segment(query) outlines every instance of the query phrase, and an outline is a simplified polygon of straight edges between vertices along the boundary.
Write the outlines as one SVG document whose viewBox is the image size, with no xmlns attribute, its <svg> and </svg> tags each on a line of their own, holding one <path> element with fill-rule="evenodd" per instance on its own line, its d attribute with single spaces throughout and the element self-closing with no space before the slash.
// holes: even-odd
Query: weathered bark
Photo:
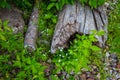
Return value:
<svg viewBox="0 0 120 80">
<path fill-rule="evenodd" d="M 71 36 L 77 32 L 77 33 L 90 34 L 91 32 L 91 30 L 95 30 L 100 31 L 98 30 L 103 30 L 105 31 L 105 35 L 103 36 L 94 36 L 98 39 L 99 43 L 99 44 L 102 48 L 105 44 L 106 39 L 107 41 L 107 22 L 108 24 L 106 13 L 103 6 L 100 7 L 96 9 L 92 9 L 88 6 L 83 6 L 79 3 L 76 2 L 74 5 L 65 5 L 62 11 L 61 10 L 59 14 L 58 23 L 56 25 L 55 31 L 53 37 L 51 47 L 51 53 L 55 53 L 57 49 L 64 48 L 66 47 L 67 43 L 67 42 Z"/>
<path fill-rule="evenodd" d="M 36 41 L 38 30 L 37 32 L 38 26 L 38 22 L 37 24 L 38 20 L 38 14 L 39 16 L 38 8 L 36 7 L 34 7 L 33 10 L 32 14 L 31 14 L 29 23 L 27 32 L 26 33 L 24 44 L 25 49 L 27 47 L 29 51 L 34 51 L 36 48 Z"/>
<path fill-rule="evenodd" d="M 8 20 L 9 21 L 8 26 L 10 26 L 13 30 L 14 33 L 23 32 L 23 30 L 25 23 L 22 17 L 21 12 L 20 10 L 13 6 L 11 7 L 13 8 L 9 9 L 6 8 L 0 9 L 0 19 L 3 21 Z"/>
</svg>

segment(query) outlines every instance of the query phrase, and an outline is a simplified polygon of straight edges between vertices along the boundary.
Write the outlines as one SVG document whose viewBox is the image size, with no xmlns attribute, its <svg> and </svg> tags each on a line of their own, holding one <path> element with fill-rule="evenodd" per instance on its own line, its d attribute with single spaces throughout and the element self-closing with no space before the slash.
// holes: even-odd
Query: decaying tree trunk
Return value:
<svg viewBox="0 0 120 80">
<path fill-rule="evenodd" d="M 9 26 L 13 29 L 13 33 L 23 32 L 23 29 L 25 25 L 25 23 L 22 17 L 21 11 L 14 6 L 10 6 L 13 8 L 9 9 L 6 8 L 0 9 L 0 19 L 3 21 L 8 20 L 9 22 L 8 21 L 8 26 Z"/>
<path fill-rule="evenodd" d="M 64 6 L 63 10 L 59 13 L 58 23 L 56 25 L 55 31 L 53 37 L 51 47 L 51 53 L 55 53 L 57 49 L 64 48 L 66 47 L 67 43 L 67 42 L 71 36 L 77 32 L 77 33 L 90 34 L 91 30 L 95 30 L 100 31 L 98 30 L 103 30 L 105 31 L 105 35 L 103 36 L 95 36 L 99 42 L 100 47 L 103 47 L 105 44 L 106 39 L 107 41 L 107 26 L 108 22 L 106 13 L 104 9 L 104 6 L 99 7 L 96 9 L 92 9 L 88 6 L 83 6 L 79 3 L 76 2 L 74 5 L 69 5 L 69 4 Z"/>
<path fill-rule="evenodd" d="M 38 22 L 37 24 L 38 20 L 38 14 L 39 16 L 38 8 L 36 7 L 34 7 L 33 10 L 32 14 L 31 14 L 29 23 L 27 32 L 26 33 L 24 44 L 25 49 L 27 47 L 29 51 L 34 51 L 36 48 L 36 42 L 37 34 L 38 30 L 37 32 L 38 26 Z"/>
</svg>

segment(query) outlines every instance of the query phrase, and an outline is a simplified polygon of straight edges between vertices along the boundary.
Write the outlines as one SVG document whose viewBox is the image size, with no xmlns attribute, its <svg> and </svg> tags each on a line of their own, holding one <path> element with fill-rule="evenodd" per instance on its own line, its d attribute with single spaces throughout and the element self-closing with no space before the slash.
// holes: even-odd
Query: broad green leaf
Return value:
<svg viewBox="0 0 120 80">
<path fill-rule="evenodd" d="M 56 3 L 55 5 L 57 10 L 59 10 L 60 9 L 59 4 L 60 3 Z"/>
<path fill-rule="evenodd" d="M 31 58 L 29 57 L 25 59 L 27 59 L 27 63 L 26 61 L 27 64 L 31 64 Z"/>
<path fill-rule="evenodd" d="M 52 16 L 52 14 L 46 14 L 44 18 L 46 19 L 50 19 Z"/>
<path fill-rule="evenodd" d="M 59 80 L 57 76 L 58 75 L 51 75 L 52 80 Z"/>
<path fill-rule="evenodd" d="M 3 26 L 6 27 L 8 26 L 8 22 L 10 21 L 7 20 L 3 22 Z"/>
<path fill-rule="evenodd" d="M 20 61 L 14 61 L 14 62 L 13 66 L 21 68 L 21 66 L 22 66 Z"/>
<path fill-rule="evenodd" d="M 55 6 L 55 3 L 50 3 L 47 8 L 47 10 L 51 10 L 50 9 Z"/>
<path fill-rule="evenodd" d="M 0 39 L 4 41 L 6 41 L 6 39 L 4 35 L 0 34 Z"/>
<path fill-rule="evenodd" d="M 98 6 L 99 6 L 105 3 L 106 0 L 98 0 Z"/>
<path fill-rule="evenodd" d="M 89 4 L 92 8 L 96 8 L 97 7 L 97 3 L 96 0 L 89 0 Z"/>
<path fill-rule="evenodd" d="M 95 35 L 96 33 L 97 35 L 97 31 L 95 30 L 91 30 L 90 33 Z"/>
<path fill-rule="evenodd" d="M 16 58 L 19 62 L 20 60 L 20 56 L 18 55 L 17 54 Z"/>
<path fill-rule="evenodd" d="M 32 79 L 33 80 L 34 80 L 39 77 L 36 75 L 34 75 Z"/>
<path fill-rule="evenodd" d="M 60 0 L 60 1 L 62 8 L 65 4 L 65 0 Z"/>
<path fill-rule="evenodd" d="M 5 30 L 11 31 L 12 33 L 12 29 L 8 26 L 4 28 L 6 29 Z"/>
<path fill-rule="evenodd" d="M 26 76 L 25 71 L 21 71 L 16 75 L 19 77 L 21 77 Z"/>
<path fill-rule="evenodd" d="M 36 68 L 33 64 L 32 67 L 32 72 L 33 74 L 37 73 L 37 69 Z"/>
<path fill-rule="evenodd" d="M 56 18 L 52 18 L 52 22 L 55 23 L 57 22 Z"/>
<path fill-rule="evenodd" d="M 100 36 L 105 34 L 105 31 L 103 30 L 99 31 L 98 31 L 97 35 Z"/>
<path fill-rule="evenodd" d="M 3 29 L 0 28 L 0 32 L 3 32 Z"/>
<path fill-rule="evenodd" d="M 94 51 L 100 51 L 100 48 L 96 46 L 91 46 L 91 49 Z"/>
</svg>

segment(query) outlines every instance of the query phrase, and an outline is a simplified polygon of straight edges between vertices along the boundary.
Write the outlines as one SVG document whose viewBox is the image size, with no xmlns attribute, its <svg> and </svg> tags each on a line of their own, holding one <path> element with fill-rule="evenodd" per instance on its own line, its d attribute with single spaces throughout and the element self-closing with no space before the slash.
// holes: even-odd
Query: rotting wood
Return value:
<svg viewBox="0 0 120 80">
<path fill-rule="evenodd" d="M 55 53 L 57 49 L 64 48 L 67 46 L 67 43 L 70 37 L 77 32 L 77 33 L 81 34 L 79 33 L 86 34 L 91 34 L 91 30 L 96 30 L 98 31 L 103 30 L 105 31 L 105 35 L 103 36 L 95 36 L 99 42 L 99 46 L 102 47 L 106 46 L 105 45 L 105 41 L 107 40 L 107 23 L 108 25 L 107 17 L 106 13 L 104 9 L 104 6 L 101 6 L 96 9 L 92 9 L 88 6 L 83 6 L 79 3 L 77 1 L 74 5 L 70 5 L 70 4 L 65 5 L 62 11 L 60 11 L 57 24 L 56 25 L 55 31 L 53 37 L 51 45 L 51 53 Z"/>
<path fill-rule="evenodd" d="M 3 21 L 8 20 L 9 22 L 8 21 L 8 26 L 9 26 L 13 29 L 13 33 L 16 33 L 21 32 L 22 34 L 23 30 L 23 29 L 25 25 L 25 23 L 22 17 L 22 14 L 20 13 L 22 13 L 19 9 L 12 5 L 11 7 L 13 7 L 11 9 L 7 9 L 7 8 L 0 9 L 0 19 Z"/>
<path fill-rule="evenodd" d="M 24 45 L 25 49 L 27 46 L 28 51 L 30 51 L 30 52 L 35 50 L 36 48 L 36 40 L 38 32 L 37 30 L 38 28 L 38 14 L 39 16 L 38 8 L 36 7 L 34 7 L 32 13 L 30 17 L 30 20 L 28 25 L 28 29 L 25 36 Z"/>
</svg>

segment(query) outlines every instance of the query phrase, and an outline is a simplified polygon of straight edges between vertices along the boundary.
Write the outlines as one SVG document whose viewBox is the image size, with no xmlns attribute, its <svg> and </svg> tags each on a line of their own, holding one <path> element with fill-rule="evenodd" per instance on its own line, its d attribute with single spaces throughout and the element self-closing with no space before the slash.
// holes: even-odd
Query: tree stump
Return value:
<svg viewBox="0 0 120 80">
<path fill-rule="evenodd" d="M 51 53 L 55 53 L 57 49 L 64 48 L 66 47 L 67 43 L 67 42 L 71 36 L 77 32 L 77 33 L 82 34 L 80 33 L 85 34 L 90 34 L 91 30 L 96 30 L 98 31 L 103 30 L 105 31 L 105 35 L 103 36 L 95 36 L 99 42 L 100 47 L 101 47 L 105 46 L 105 42 L 107 39 L 107 27 L 108 21 L 106 13 L 104 9 L 104 6 L 101 6 L 95 9 L 91 9 L 90 7 L 86 5 L 87 6 L 82 6 L 79 2 L 75 2 L 77 3 L 74 3 L 74 5 L 70 5 L 70 4 L 65 5 L 63 9 L 60 11 L 57 24 L 56 25 L 55 31 L 53 37 L 51 45 Z"/>
<path fill-rule="evenodd" d="M 36 48 L 36 42 L 37 34 L 38 30 L 37 32 L 38 26 L 38 18 L 39 12 L 37 7 L 34 7 L 32 13 L 30 17 L 29 26 L 28 24 L 28 29 L 25 36 L 24 47 L 26 48 L 27 46 L 28 50 L 29 52 L 30 50 L 30 52 L 35 50 Z"/>
</svg>

